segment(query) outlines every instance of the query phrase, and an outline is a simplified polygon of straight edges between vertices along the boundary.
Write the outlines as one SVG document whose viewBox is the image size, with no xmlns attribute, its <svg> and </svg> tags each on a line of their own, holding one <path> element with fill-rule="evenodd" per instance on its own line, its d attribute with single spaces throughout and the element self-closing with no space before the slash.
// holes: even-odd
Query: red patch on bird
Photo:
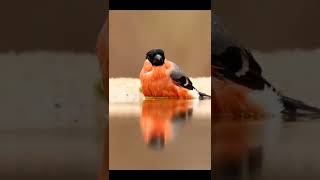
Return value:
<svg viewBox="0 0 320 180">
<path fill-rule="evenodd" d="M 213 87 L 214 96 L 213 100 L 212 111 L 213 113 L 226 114 L 238 116 L 243 116 L 241 115 L 248 116 L 260 116 L 264 115 L 263 107 L 258 106 L 258 105 L 251 101 L 248 97 L 251 90 L 245 87 L 236 84 L 230 81 L 226 80 L 214 80 L 212 85 Z"/>
<path fill-rule="evenodd" d="M 170 74 L 171 71 L 173 67 L 173 63 L 166 59 L 164 64 L 160 66 L 152 66 L 152 64 L 147 60 L 146 60 L 142 69 L 140 73 L 140 78 L 142 87 L 142 91 L 145 97 L 164 97 L 175 98 L 192 99 L 193 97 L 189 94 L 188 89 L 179 86 L 171 79 Z"/>
</svg>

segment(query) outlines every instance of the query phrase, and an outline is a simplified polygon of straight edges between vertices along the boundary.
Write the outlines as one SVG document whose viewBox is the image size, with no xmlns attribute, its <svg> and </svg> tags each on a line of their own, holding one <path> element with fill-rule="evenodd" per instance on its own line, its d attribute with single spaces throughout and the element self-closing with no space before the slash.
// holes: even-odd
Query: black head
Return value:
<svg viewBox="0 0 320 180">
<path fill-rule="evenodd" d="M 146 55 L 146 59 L 148 59 L 153 66 L 160 66 L 164 64 L 165 57 L 164 52 L 162 49 L 153 49 L 149 51 L 148 52 Z"/>
</svg>

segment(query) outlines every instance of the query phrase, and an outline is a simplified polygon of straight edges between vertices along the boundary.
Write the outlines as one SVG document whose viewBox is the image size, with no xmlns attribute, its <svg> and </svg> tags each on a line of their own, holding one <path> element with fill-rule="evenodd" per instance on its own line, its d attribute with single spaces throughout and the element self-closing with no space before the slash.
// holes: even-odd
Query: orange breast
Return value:
<svg viewBox="0 0 320 180">
<path fill-rule="evenodd" d="M 168 60 L 165 60 L 165 64 L 164 65 L 155 67 L 151 65 L 151 63 L 147 60 L 146 60 L 142 69 L 140 73 L 140 78 L 142 87 L 142 91 L 145 97 L 159 97 L 180 98 L 189 99 L 193 98 L 189 93 L 187 89 L 177 86 L 174 82 L 170 77 L 170 72 L 172 67 L 173 67 L 172 63 Z"/>
<path fill-rule="evenodd" d="M 246 115 L 253 116 L 259 116 L 264 114 L 263 107 L 261 107 L 256 104 L 248 99 L 248 96 L 251 91 L 251 90 L 245 87 L 236 84 L 230 81 L 213 79 L 212 84 L 213 89 L 214 93 L 213 98 L 212 112 L 214 113 L 221 114 L 226 114 L 240 116 Z"/>
</svg>

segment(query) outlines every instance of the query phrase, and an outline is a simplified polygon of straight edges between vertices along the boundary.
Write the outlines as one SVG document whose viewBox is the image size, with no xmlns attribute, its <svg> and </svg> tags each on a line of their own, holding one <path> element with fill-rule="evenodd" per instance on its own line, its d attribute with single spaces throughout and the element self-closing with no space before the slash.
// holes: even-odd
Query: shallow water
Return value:
<svg viewBox="0 0 320 180">
<path fill-rule="evenodd" d="M 1 99 L 0 104 L 0 112 L 1 116 L 0 123 L 0 179 L 30 179 L 34 180 L 41 179 L 51 180 L 62 179 L 75 179 L 79 180 L 96 179 L 100 174 L 103 158 L 103 152 L 105 124 L 106 105 L 101 99 L 95 95 L 94 83 L 99 79 L 100 74 L 95 55 L 83 54 L 48 52 L 30 52 L 18 54 L 11 53 L 5 54 L 0 54 L 0 80 L 3 88 L 0 88 Z"/>
<path fill-rule="evenodd" d="M 213 127 L 212 131 L 213 135 L 212 154 L 213 152 L 212 165 L 214 172 L 213 177 L 220 179 L 269 179 L 273 178 L 280 179 L 299 179 L 303 178 L 316 179 L 320 178 L 319 168 L 320 166 L 320 153 L 319 155 L 320 145 L 319 141 L 320 133 L 320 119 L 313 119 L 299 118 L 295 119 L 278 116 L 264 119 L 258 119 L 254 120 L 244 119 L 219 118 L 213 119 Z"/>
<path fill-rule="evenodd" d="M 55 54 L 34 54 L 22 55 L 6 55 L 1 57 L 0 76 L 4 88 L 0 89 L 2 95 L 0 139 L 1 143 L 0 154 L 0 179 L 95 179 L 107 169 L 108 157 L 108 137 L 105 133 L 104 120 L 105 110 L 104 104 L 94 96 L 93 84 L 99 76 L 98 64 L 93 56 L 76 56 L 72 54 L 61 54 L 61 58 Z M 127 104 L 111 104 L 110 109 L 110 169 L 210 169 L 212 160 L 212 168 L 219 179 L 225 179 L 229 177 L 233 179 L 320 179 L 320 147 L 319 143 L 320 131 L 320 119 L 311 120 L 306 118 L 290 119 L 279 116 L 265 119 L 252 120 L 246 119 L 215 118 L 211 120 L 209 100 L 193 106 L 193 116 L 185 120 L 178 122 L 175 135 L 171 138 L 161 151 L 149 147 L 146 143 L 144 133 L 141 127 L 141 112 L 144 103 Z M 320 98 L 320 87 L 316 84 L 318 76 L 317 63 L 320 56 L 320 51 L 309 52 L 308 62 L 298 60 L 300 56 L 293 56 L 288 52 L 273 56 L 261 53 L 257 54 L 265 70 L 264 73 L 272 83 L 286 94 L 312 104 L 319 106 Z M 290 63 L 294 64 L 283 73 L 283 67 Z M 161 112 L 175 112 L 173 108 Z M 71 58 L 77 59 L 77 61 L 65 61 Z M 211 124 L 213 142 L 211 147 Z M 10 69 L 15 69 L 14 74 Z M 10 82 L 6 77 L 11 77 Z"/>
<path fill-rule="evenodd" d="M 320 179 L 320 145 L 319 141 L 320 133 L 320 118 L 289 118 L 280 115 L 263 119 L 232 119 L 227 117 L 221 118 L 212 118 L 212 161 L 213 177 L 217 179 L 256 179 L 260 180 L 275 179 Z M 308 104 L 314 105 L 319 107 L 320 97 L 319 91 L 320 87 L 317 83 L 319 75 L 319 61 L 320 53 L 319 49 L 312 51 L 303 51 L 298 49 L 294 50 L 282 51 L 271 53 L 254 52 L 254 55 L 262 67 L 264 76 L 278 89 L 285 95 L 301 100 Z"/>
<path fill-rule="evenodd" d="M 153 100 L 145 100 L 139 104 L 110 104 L 110 109 L 114 110 L 110 111 L 109 122 L 109 167 L 111 170 L 118 169 L 206 169 L 211 169 L 211 130 L 210 101 L 195 101 L 168 99 L 155 99 Z M 128 110 L 127 106 L 132 106 L 132 113 L 126 114 L 117 111 Z M 111 108 L 111 106 L 117 106 L 117 108 Z"/>
</svg>

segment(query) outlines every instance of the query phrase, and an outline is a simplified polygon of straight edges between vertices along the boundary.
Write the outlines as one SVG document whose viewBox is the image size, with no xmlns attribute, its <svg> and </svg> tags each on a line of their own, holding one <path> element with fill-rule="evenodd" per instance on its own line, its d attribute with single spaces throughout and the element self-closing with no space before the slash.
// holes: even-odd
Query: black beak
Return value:
<svg viewBox="0 0 320 180">
<path fill-rule="evenodd" d="M 161 55 L 158 54 L 153 58 L 158 61 L 162 61 L 163 59 Z"/>
<path fill-rule="evenodd" d="M 155 66 L 159 66 L 163 64 L 164 63 L 164 59 L 160 54 L 156 54 L 153 59 L 152 62 L 153 65 Z"/>
</svg>

